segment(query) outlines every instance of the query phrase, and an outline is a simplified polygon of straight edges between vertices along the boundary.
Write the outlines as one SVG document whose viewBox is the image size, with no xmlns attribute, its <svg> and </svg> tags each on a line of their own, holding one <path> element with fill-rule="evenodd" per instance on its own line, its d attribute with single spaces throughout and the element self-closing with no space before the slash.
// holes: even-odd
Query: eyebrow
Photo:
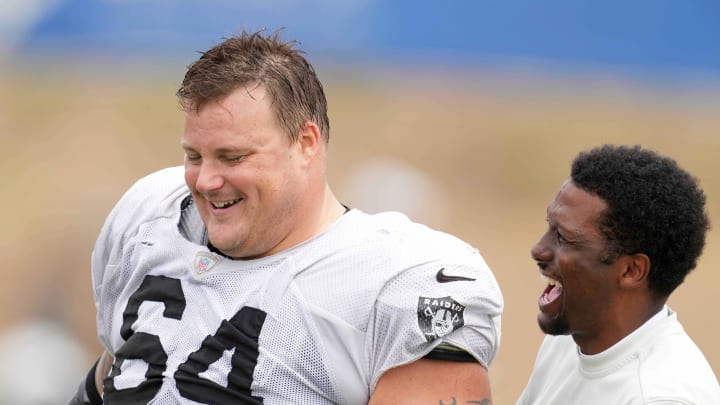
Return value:
<svg viewBox="0 0 720 405">
<path fill-rule="evenodd" d="M 212 149 L 212 153 L 221 155 L 231 153 L 236 153 L 240 152 L 243 153 L 249 149 L 245 147 L 231 148 L 223 147 L 213 150 Z M 186 151 L 190 150 L 191 151 L 196 151 L 196 149 L 189 145 L 181 141 L 181 147 Z"/>
<path fill-rule="evenodd" d="M 587 234 L 578 226 L 569 227 L 556 219 L 552 222 L 552 226 L 556 228 L 566 234 L 564 236 L 575 242 L 582 242 L 589 241 Z M 546 219 L 550 224 L 551 212 L 549 206 L 546 210 Z"/>
</svg>

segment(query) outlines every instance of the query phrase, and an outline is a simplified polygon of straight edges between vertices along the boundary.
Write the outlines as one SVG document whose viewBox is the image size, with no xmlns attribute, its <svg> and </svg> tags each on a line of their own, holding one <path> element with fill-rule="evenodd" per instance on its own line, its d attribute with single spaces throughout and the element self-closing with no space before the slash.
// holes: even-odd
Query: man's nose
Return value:
<svg viewBox="0 0 720 405">
<path fill-rule="evenodd" d="M 198 174 L 195 187 L 199 192 L 203 193 L 221 189 L 224 183 L 224 178 L 220 169 L 216 165 L 211 162 L 203 162 L 198 170 Z"/>
<path fill-rule="evenodd" d="M 547 232 L 531 247 L 530 254 L 533 260 L 539 263 L 538 264 L 550 262 L 553 258 L 553 253 L 549 243 L 548 242 L 549 236 Z"/>
</svg>

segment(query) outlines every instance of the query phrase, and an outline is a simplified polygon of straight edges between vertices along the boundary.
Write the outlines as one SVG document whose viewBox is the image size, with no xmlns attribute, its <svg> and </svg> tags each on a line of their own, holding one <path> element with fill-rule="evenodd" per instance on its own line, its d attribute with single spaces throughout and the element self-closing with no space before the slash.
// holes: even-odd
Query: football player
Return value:
<svg viewBox="0 0 720 405">
<path fill-rule="evenodd" d="M 372 215 L 341 205 L 327 184 L 326 167 L 329 127 L 325 94 L 314 70 L 292 43 L 282 41 L 278 32 L 270 34 L 242 32 L 207 51 L 189 67 L 177 95 L 186 114 L 183 137 L 184 167 L 167 168 L 141 179 L 121 198 L 106 220 L 93 250 L 92 273 L 99 339 L 106 350 L 71 403 L 141 404 L 345 404 L 492 403 L 488 369 L 499 347 L 502 297 L 495 278 L 478 251 L 458 238 L 410 221 L 404 214 L 391 212 Z"/>
</svg>

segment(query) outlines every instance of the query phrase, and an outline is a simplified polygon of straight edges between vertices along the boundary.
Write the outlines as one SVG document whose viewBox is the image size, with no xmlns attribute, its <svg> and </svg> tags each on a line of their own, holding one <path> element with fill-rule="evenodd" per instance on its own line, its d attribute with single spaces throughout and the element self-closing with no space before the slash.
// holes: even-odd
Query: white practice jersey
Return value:
<svg viewBox="0 0 720 405">
<path fill-rule="evenodd" d="M 412 222 L 398 212 L 370 215 L 352 209 L 321 234 L 281 253 L 255 260 L 231 260 L 209 250 L 205 243 L 179 230 L 179 224 L 195 223 L 193 233 L 203 235 L 202 223 L 193 204 L 186 207 L 189 195 L 181 166 L 157 172 L 137 182 L 122 198 L 107 219 L 93 251 L 93 282 L 99 340 L 116 360 L 104 384 L 106 404 L 366 404 L 381 375 L 389 369 L 421 359 L 440 344 L 461 348 L 487 368 L 499 349 L 502 296 L 494 276 L 476 249 L 452 236 Z"/>
</svg>

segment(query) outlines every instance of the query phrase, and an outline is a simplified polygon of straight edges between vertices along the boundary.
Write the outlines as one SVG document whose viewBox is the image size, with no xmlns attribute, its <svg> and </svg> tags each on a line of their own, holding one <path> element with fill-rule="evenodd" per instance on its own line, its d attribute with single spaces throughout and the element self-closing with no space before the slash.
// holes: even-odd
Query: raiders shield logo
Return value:
<svg viewBox="0 0 720 405">
<path fill-rule="evenodd" d="M 429 342 L 444 336 L 456 329 L 464 325 L 463 312 L 466 307 L 456 302 L 451 296 L 437 298 L 419 297 L 417 309 L 419 328 Z"/>
</svg>

